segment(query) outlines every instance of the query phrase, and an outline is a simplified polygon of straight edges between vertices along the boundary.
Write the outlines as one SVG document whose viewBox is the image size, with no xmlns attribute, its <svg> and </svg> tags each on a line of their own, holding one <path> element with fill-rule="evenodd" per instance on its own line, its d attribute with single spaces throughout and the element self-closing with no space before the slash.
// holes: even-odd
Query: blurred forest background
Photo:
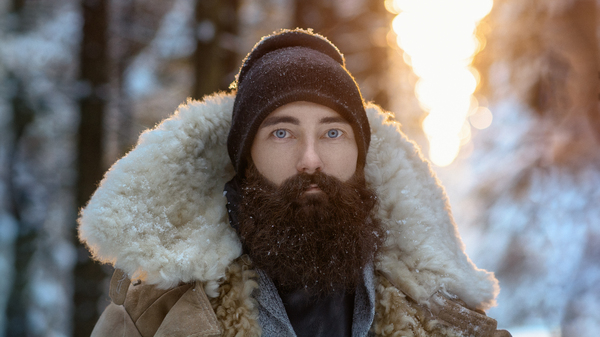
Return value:
<svg viewBox="0 0 600 337">
<path fill-rule="evenodd" d="M 77 210 L 86 204 L 106 169 L 134 146 L 138 135 L 172 113 L 188 96 L 197 99 L 218 90 L 227 90 L 244 56 L 262 36 L 283 28 L 307 27 L 328 37 L 346 55 L 348 68 L 356 78 L 366 100 L 374 101 L 394 114 L 408 135 L 428 153 L 431 138 L 421 126 L 429 111 L 415 94 L 419 81 L 406 52 L 399 48 L 392 21 L 412 0 L 62 0 L 1 0 L 0 5 L 0 276 L 0 336 L 88 336 L 108 301 L 108 280 L 113 268 L 93 263 L 76 237 Z M 433 166 L 446 188 L 468 255 L 478 266 L 495 272 L 502 289 L 497 306 L 487 313 L 516 336 L 597 336 L 600 328 L 600 142 L 598 21 L 599 7 L 596 0 L 495 0 L 489 13 L 477 26 L 478 49 L 468 58 L 478 83 L 471 99 L 477 102 L 466 114 L 458 155 L 443 166 Z M 478 126 L 482 110 L 491 122 Z M 434 12 L 436 0 L 423 0 Z M 444 15 L 458 15 L 461 8 Z"/>
</svg>

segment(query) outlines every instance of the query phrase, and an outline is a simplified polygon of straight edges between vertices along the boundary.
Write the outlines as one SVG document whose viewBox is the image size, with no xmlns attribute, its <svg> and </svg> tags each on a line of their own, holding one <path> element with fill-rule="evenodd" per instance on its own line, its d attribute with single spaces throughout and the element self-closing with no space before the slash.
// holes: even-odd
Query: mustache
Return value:
<svg viewBox="0 0 600 337">
<path fill-rule="evenodd" d="M 255 169 L 253 174 L 261 175 L 265 189 L 269 192 L 273 193 L 272 197 L 277 197 L 282 198 L 288 202 L 292 203 L 299 200 L 309 198 L 341 198 L 344 203 L 342 188 L 345 186 L 365 186 L 364 174 L 357 170 L 353 176 L 348 180 L 344 182 L 333 176 L 318 170 L 311 174 L 305 172 L 301 172 L 288 178 L 279 186 L 275 185 L 263 176 Z M 304 194 L 306 191 L 315 185 L 323 192 L 324 196 L 320 193 L 316 196 L 308 196 Z M 347 200 L 347 202 L 353 202 L 356 200 Z M 357 191 L 362 190 L 357 188 Z"/>
<path fill-rule="evenodd" d="M 319 171 L 316 172 L 311 174 L 305 173 L 299 173 L 285 180 L 279 189 L 284 192 L 290 193 L 296 197 L 301 197 L 305 191 L 315 185 L 326 194 L 329 195 L 335 194 L 338 190 L 335 186 L 341 182 L 336 178 Z"/>
</svg>

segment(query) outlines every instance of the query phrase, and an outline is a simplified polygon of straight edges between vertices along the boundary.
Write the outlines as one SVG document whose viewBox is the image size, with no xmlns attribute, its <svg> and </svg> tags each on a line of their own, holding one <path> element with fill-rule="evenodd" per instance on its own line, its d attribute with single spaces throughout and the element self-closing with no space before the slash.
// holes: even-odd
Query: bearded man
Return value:
<svg viewBox="0 0 600 337">
<path fill-rule="evenodd" d="M 141 136 L 136 148 L 112 167 L 80 217 L 80 236 L 97 260 L 111 263 L 117 268 L 111 281 L 110 296 L 112 301 L 100 318 L 92 336 L 511 336 L 505 331 L 496 331 L 496 322 L 482 311 L 493 305 L 499 288 L 493 274 L 476 268 L 464 252 L 443 193 L 422 155 L 382 110 L 372 104 L 366 107 L 355 81 L 345 67 L 343 55 L 324 37 L 302 30 L 284 31 L 263 38 L 246 57 L 237 77 L 234 94 L 217 94 L 179 107 L 175 115 Z"/>
</svg>

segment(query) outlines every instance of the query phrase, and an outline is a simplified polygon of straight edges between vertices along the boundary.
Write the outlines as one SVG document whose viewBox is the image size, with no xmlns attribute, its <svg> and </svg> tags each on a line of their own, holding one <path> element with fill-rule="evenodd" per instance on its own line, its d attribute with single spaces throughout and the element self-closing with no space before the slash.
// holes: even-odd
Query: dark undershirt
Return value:
<svg viewBox="0 0 600 337">
<path fill-rule="evenodd" d="M 298 337 L 316 337 L 345 336 L 350 337 L 352 334 L 352 322 L 354 307 L 354 293 L 342 292 L 338 292 L 319 298 L 310 295 L 307 290 L 303 289 L 286 293 L 278 292 L 281 298 L 292 326 L 295 332 Z"/>
</svg>

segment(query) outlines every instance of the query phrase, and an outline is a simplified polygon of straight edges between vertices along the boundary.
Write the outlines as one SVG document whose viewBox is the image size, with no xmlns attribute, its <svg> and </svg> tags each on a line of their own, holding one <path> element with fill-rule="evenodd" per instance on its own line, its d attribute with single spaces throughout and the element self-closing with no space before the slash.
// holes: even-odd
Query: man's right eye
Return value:
<svg viewBox="0 0 600 337">
<path fill-rule="evenodd" d="M 288 134 L 287 130 L 283 129 L 278 129 L 273 132 L 273 135 L 277 138 L 286 138 L 287 134 Z"/>
</svg>

